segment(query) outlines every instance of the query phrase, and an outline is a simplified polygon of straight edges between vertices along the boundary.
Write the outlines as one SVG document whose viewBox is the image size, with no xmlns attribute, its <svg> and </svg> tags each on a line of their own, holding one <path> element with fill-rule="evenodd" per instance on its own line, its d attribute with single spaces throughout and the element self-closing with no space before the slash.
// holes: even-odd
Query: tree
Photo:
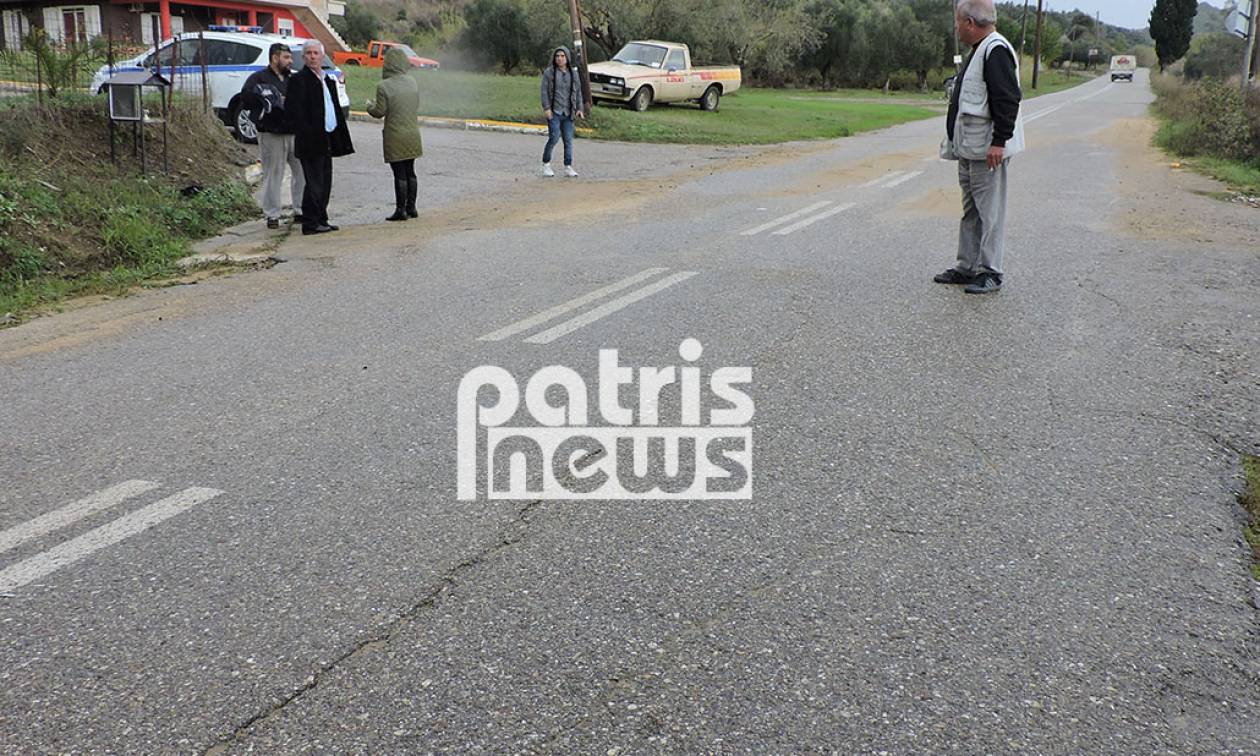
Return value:
<svg viewBox="0 0 1260 756">
<path fill-rule="evenodd" d="M 1064 33 L 1062 27 L 1054 20 L 1048 16 L 1043 20 L 1041 42 L 1041 61 L 1043 66 L 1057 62 L 1062 52 L 1064 43 Z"/>
<path fill-rule="evenodd" d="M 1197 9 L 1197 0 L 1156 0 L 1150 19 L 1150 33 L 1155 42 L 1157 56 L 1161 72 L 1187 53 L 1193 33 L 1193 24 Z"/>
<path fill-rule="evenodd" d="M 519 67 L 526 55 L 529 35 L 529 22 L 524 6 L 520 0 L 474 0 L 465 11 L 466 25 L 462 40 L 463 46 L 475 57 L 486 63 L 497 64 L 505 74 Z"/>
<path fill-rule="evenodd" d="M 330 16 L 329 21 L 333 27 L 345 40 L 351 47 L 362 48 L 373 39 L 379 38 L 380 28 L 380 19 L 359 0 L 349 0 L 343 16 Z"/>
<path fill-rule="evenodd" d="M 1244 41 L 1227 32 L 1214 32 L 1196 36 L 1192 41 L 1189 52 L 1185 59 L 1184 75 L 1189 79 L 1198 79 L 1206 77 L 1224 79 L 1238 73 L 1238 66 L 1243 50 Z"/>
</svg>

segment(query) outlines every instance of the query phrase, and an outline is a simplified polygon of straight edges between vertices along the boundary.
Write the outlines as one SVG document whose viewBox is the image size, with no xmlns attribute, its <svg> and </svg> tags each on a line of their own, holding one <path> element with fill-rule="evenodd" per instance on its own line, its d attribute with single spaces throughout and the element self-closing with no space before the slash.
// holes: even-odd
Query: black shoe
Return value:
<svg viewBox="0 0 1260 756">
<path fill-rule="evenodd" d="M 406 179 L 394 179 L 395 209 L 393 214 L 385 219 L 388 221 L 403 221 L 407 219 L 406 207 L 407 183 Z"/>
<path fill-rule="evenodd" d="M 409 217 L 404 208 L 400 207 L 395 210 L 393 214 L 387 217 L 386 221 L 406 221 Z"/>
<path fill-rule="evenodd" d="M 324 224 L 328 231 L 338 231 L 340 227 L 329 223 Z"/>
<path fill-rule="evenodd" d="M 303 224 L 304 219 L 302 214 L 294 214 L 291 221 L 295 224 Z"/>
<path fill-rule="evenodd" d="M 953 268 L 951 268 L 933 277 L 934 283 L 947 284 L 968 285 L 977 281 L 977 276 L 963 273 Z"/>
<path fill-rule="evenodd" d="M 406 213 L 408 217 L 413 219 L 418 217 L 418 212 L 416 206 L 418 191 L 418 180 L 415 176 L 407 179 Z"/>
<path fill-rule="evenodd" d="M 996 292 L 1001 288 L 1002 284 L 1001 276 L 991 273 L 982 273 L 976 278 L 975 282 L 968 285 L 964 288 L 965 293 L 972 294 L 984 294 Z"/>
<path fill-rule="evenodd" d="M 304 227 L 302 230 L 303 235 L 310 235 L 326 233 L 336 230 L 336 227 L 328 225 L 319 225 L 321 226 L 309 227 L 311 228 Z"/>
<path fill-rule="evenodd" d="M 266 218 L 266 227 L 269 229 L 278 229 L 280 225 L 278 218 Z"/>
</svg>

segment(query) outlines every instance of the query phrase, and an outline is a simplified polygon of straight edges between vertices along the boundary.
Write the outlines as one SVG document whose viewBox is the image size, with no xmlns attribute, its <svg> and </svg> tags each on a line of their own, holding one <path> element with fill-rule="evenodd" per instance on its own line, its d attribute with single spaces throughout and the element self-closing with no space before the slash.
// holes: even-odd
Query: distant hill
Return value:
<svg viewBox="0 0 1260 756">
<path fill-rule="evenodd" d="M 1224 31 L 1225 17 L 1237 6 L 1230 0 L 1225 0 L 1223 9 L 1206 2 L 1199 2 L 1197 13 L 1195 17 L 1193 30 L 1195 35 Z"/>
</svg>

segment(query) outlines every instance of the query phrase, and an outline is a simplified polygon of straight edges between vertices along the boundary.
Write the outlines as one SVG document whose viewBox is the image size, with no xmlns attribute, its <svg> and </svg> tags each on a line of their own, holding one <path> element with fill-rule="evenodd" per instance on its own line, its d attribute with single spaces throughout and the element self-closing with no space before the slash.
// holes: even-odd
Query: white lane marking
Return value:
<svg viewBox="0 0 1260 756">
<path fill-rule="evenodd" d="M 895 187 L 899 185 L 915 178 L 923 174 L 923 171 L 914 171 L 885 184 L 881 187 L 886 189 Z"/>
<path fill-rule="evenodd" d="M 525 339 L 525 342 L 535 344 L 547 344 L 578 329 L 595 322 L 636 302 L 692 277 L 698 273 L 685 271 L 674 274 L 608 302 L 585 313 Z"/>
<path fill-rule="evenodd" d="M 788 214 L 741 233 L 742 236 L 752 236 L 796 219 L 802 216 L 815 211 L 830 204 L 830 201 L 821 201 L 802 209 Z"/>
<path fill-rule="evenodd" d="M 1028 123 L 1050 114 L 1064 107 L 1067 103 L 1043 109 L 1025 117 L 1024 122 Z"/>
<path fill-rule="evenodd" d="M 73 539 L 13 565 L 0 572 L 0 593 L 5 593 L 24 586 L 91 555 L 95 552 L 124 540 L 185 511 L 200 503 L 221 495 L 223 491 L 207 488 L 190 488 L 123 516 Z"/>
<path fill-rule="evenodd" d="M 478 338 L 479 341 L 498 341 L 531 329 L 566 313 L 584 306 L 604 297 L 634 285 L 668 270 L 668 268 L 650 268 L 629 277 L 549 309 Z"/>
<path fill-rule="evenodd" d="M 829 209 L 823 212 L 792 225 L 774 232 L 774 235 L 785 235 L 793 233 L 809 226 L 817 222 L 838 214 L 850 208 L 854 207 L 854 203 L 847 203 Z"/>
<path fill-rule="evenodd" d="M 1108 83 L 1103 87 L 1096 91 L 1087 95 L 1080 97 L 1075 100 L 1077 102 L 1082 102 L 1102 94 L 1111 89 L 1114 85 L 1114 83 Z"/>
<path fill-rule="evenodd" d="M 871 180 L 858 186 L 858 188 L 868 188 L 879 184 L 886 180 L 891 179 L 904 173 L 904 171 L 895 171 Z"/>
<path fill-rule="evenodd" d="M 130 480 L 110 487 L 51 512 L 36 517 L 0 533 L 0 555 L 32 539 L 38 538 L 68 526 L 95 513 L 111 508 L 130 498 L 141 495 L 159 487 L 158 483 L 140 480 Z"/>
</svg>

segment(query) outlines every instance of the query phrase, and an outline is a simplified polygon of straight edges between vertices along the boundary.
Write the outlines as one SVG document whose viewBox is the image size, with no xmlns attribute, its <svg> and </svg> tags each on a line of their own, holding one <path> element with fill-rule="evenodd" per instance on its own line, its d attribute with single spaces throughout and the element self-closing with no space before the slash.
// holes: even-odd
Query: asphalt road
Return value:
<svg viewBox="0 0 1260 756">
<path fill-rule="evenodd" d="M 921 122 L 844 140 L 757 150 L 578 143 L 579 180 L 537 178 L 537 137 L 427 131 L 420 221 L 384 225 L 389 188 L 373 125 L 355 125 L 360 154 L 336 164 L 333 211 L 339 234 L 284 240 L 277 267 L 92 305 L 0 333 L 0 752 L 804 751 L 1260 752 L 1260 629 L 1237 506 L 1240 454 L 1260 452 L 1260 213 L 1207 196 L 1211 182 L 1171 170 L 1148 146 L 1146 79 L 1132 85 L 1099 82 L 1027 102 L 1029 151 L 1012 162 L 1007 286 L 997 295 L 973 298 L 929 280 L 952 262 L 958 212 L 954 166 L 934 159 L 940 121 Z M 593 415 L 599 349 L 618 349 L 622 366 L 684 366 L 678 346 L 690 337 L 704 344 L 696 367 L 751 367 L 752 498 L 735 500 L 497 500 L 457 500 L 457 387 L 469 369 L 493 364 L 524 380 L 545 365 L 568 366 L 588 382 Z M 667 390 L 659 411 L 678 424 L 679 400 Z"/>
</svg>

